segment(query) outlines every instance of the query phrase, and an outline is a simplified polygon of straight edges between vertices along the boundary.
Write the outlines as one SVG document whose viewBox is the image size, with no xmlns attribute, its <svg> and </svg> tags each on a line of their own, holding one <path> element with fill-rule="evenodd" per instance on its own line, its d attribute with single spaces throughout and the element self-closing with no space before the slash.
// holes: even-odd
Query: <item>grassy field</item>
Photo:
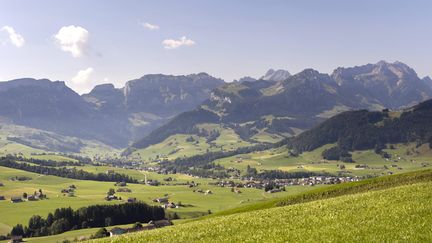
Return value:
<svg viewBox="0 0 432 243">
<path fill-rule="evenodd" d="M 89 140 L 80 139 L 73 137 L 65 136 L 46 131 L 8 123 L 4 123 L 0 121 L 0 157 L 9 154 L 15 154 L 30 157 L 34 157 L 34 154 L 49 153 L 50 155 L 45 155 L 45 159 L 60 159 L 57 157 L 48 157 L 51 156 L 57 156 L 59 155 L 51 155 L 56 152 L 60 152 L 61 148 L 69 148 L 68 153 L 84 156 L 103 158 L 118 156 L 120 151 L 100 142 Z M 13 141 L 7 138 L 18 138 L 23 141 L 24 144 Z M 63 159 L 68 157 L 60 156 Z M 80 151 L 74 151 L 78 149 Z"/>
<path fill-rule="evenodd" d="M 30 217 L 37 214 L 44 217 L 55 209 L 61 207 L 67 207 L 78 208 L 84 206 L 96 204 L 115 203 L 121 203 L 120 201 L 114 202 L 106 202 L 104 198 L 109 188 L 116 188 L 112 182 L 102 182 L 68 179 L 51 176 L 46 176 L 8 168 L 0 167 L 0 181 L 5 185 L 0 188 L 0 195 L 5 196 L 7 200 L 0 201 L 0 234 L 4 234 L 8 233 L 13 225 L 20 223 L 26 225 Z M 139 184 L 129 184 L 128 188 L 132 190 L 132 193 L 118 193 L 124 200 L 130 197 L 134 197 L 150 204 L 154 204 L 151 200 L 167 195 L 170 201 L 177 203 L 180 202 L 188 206 L 170 210 L 172 212 L 177 212 L 180 217 L 188 218 L 207 214 L 209 210 L 215 212 L 255 202 L 264 201 L 272 198 L 294 194 L 307 190 L 313 189 L 313 187 L 290 187 L 287 192 L 272 194 L 265 193 L 261 190 L 253 189 L 241 189 L 242 193 L 238 194 L 231 192 L 229 188 L 224 188 L 208 185 L 211 179 L 198 179 L 182 175 L 170 175 L 182 180 L 196 181 L 202 184 L 196 188 L 191 188 L 181 185 L 174 185 L 153 187 Z M 39 201 L 25 202 L 13 204 L 8 199 L 13 196 L 20 196 L 25 192 L 29 194 L 40 189 L 48 196 L 48 199 Z M 74 184 L 77 188 L 74 198 L 63 195 L 60 190 Z M 10 178 L 17 176 L 27 176 L 32 180 L 19 182 L 10 180 Z M 213 194 L 209 195 L 205 195 L 201 193 L 193 192 L 194 189 L 212 190 Z M 139 176 L 139 172 L 135 170 L 136 176 Z"/>
<path fill-rule="evenodd" d="M 378 176 L 390 173 L 399 173 L 416 170 L 432 166 L 432 150 L 425 144 L 417 148 L 414 144 L 396 144 L 394 149 L 385 149 L 385 151 L 392 155 L 391 159 L 387 160 L 378 155 L 372 150 L 357 151 L 353 152 L 353 159 L 356 163 L 346 163 L 339 161 L 331 161 L 323 160 L 321 155 L 322 151 L 333 146 L 329 144 L 309 152 L 305 152 L 296 157 L 294 156 L 289 156 L 286 148 L 280 148 L 246 154 L 238 155 L 217 160 L 216 162 L 227 168 L 232 167 L 245 171 L 248 165 L 255 168 L 259 171 L 266 170 L 301 171 L 308 171 L 336 173 L 342 172 L 358 176 L 363 176 L 367 175 L 374 176 Z M 355 165 L 367 164 L 369 168 L 355 168 Z M 337 166 L 342 164 L 346 167 L 343 171 Z"/>
<path fill-rule="evenodd" d="M 207 139 L 196 135 L 180 134 L 173 135 L 169 137 L 162 142 L 143 149 L 136 150 L 128 157 L 131 158 L 142 159 L 146 161 L 150 161 L 158 159 L 167 159 L 171 160 L 180 157 L 188 157 L 199 154 L 203 154 L 210 151 L 228 151 L 233 150 L 239 147 L 250 146 L 251 144 L 243 140 L 230 128 L 221 127 L 216 124 L 201 124 L 198 129 L 211 131 L 216 130 L 220 132 L 220 135 L 213 142 L 207 142 Z M 187 141 L 188 138 L 192 138 L 193 140 Z"/>
<path fill-rule="evenodd" d="M 150 231 L 131 234 L 119 237 L 100 240 L 110 242 L 393 242 L 397 241 L 410 242 L 426 242 L 432 240 L 432 231 L 430 227 L 432 220 L 432 182 L 424 182 L 377 191 L 363 193 L 275 208 L 255 211 L 239 214 L 213 218 Z"/>
</svg>

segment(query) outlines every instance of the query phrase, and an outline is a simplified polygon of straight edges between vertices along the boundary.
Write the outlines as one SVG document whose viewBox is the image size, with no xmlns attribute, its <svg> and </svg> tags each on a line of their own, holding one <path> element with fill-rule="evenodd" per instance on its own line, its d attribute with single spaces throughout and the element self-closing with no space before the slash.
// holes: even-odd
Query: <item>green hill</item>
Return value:
<svg viewBox="0 0 432 243">
<path fill-rule="evenodd" d="M 332 157 L 347 157 L 349 151 L 371 149 L 375 148 L 378 152 L 384 148 L 388 144 L 415 142 L 419 145 L 432 142 L 432 109 L 432 100 L 428 100 L 402 112 L 391 112 L 387 110 L 380 112 L 372 112 L 364 110 L 344 112 L 331 118 L 310 130 L 307 131 L 294 138 L 288 140 L 287 145 L 297 152 L 310 151 L 327 144 L 337 143 L 337 147 L 334 149 Z"/>
<path fill-rule="evenodd" d="M 292 205 L 212 218 L 205 220 L 178 225 L 157 230 L 148 231 L 111 239 L 110 242 L 231 242 L 324 242 L 358 242 L 407 241 L 411 242 L 428 241 L 432 240 L 432 231 L 429 226 L 432 222 L 432 186 L 430 171 L 426 173 L 387 177 L 408 185 L 396 186 L 400 183 L 389 184 L 390 188 L 377 191 L 361 190 L 356 194 L 342 193 L 343 195 L 335 198 L 325 199 L 327 194 L 323 193 L 321 199 Z"/>
</svg>

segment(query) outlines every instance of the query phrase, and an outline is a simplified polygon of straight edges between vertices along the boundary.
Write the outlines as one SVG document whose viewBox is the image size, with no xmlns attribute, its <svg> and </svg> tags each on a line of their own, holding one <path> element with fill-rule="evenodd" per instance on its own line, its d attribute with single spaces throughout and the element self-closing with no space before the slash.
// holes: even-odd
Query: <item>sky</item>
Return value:
<svg viewBox="0 0 432 243">
<path fill-rule="evenodd" d="M 432 0 L 363 0 L 351 1 L 341 0 L 301 1 L 279 0 L 186 0 L 182 1 L 82 0 L 71 1 L 49 0 L 32 1 L 16 0 L 0 0 L 0 81 L 26 77 L 66 81 L 67 85 L 79 93 L 89 92 L 96 84 L 112 83 L 117 87 L 122 87 L 126 81 L 138 78 L 146 74 L 155 73 L 179 75 L 203 72 L 228 81 L 247 76 L 258 78 L 270 68 L 287 70 L 294 74 L 306 68 L 313 68 L 326 74 L 340 66 L 348 67 L 386 60 L 390 62 L 401 61 L 415 69 L 421 78 L 432 73 Z"/>
</svg>

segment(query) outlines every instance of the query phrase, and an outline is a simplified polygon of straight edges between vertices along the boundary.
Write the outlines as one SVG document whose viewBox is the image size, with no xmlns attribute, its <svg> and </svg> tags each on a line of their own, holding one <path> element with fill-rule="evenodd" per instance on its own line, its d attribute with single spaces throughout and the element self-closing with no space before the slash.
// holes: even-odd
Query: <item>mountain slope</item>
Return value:
<svg viewBox="0 0 432 243">
<path fill-rule="evenodd" d="M 222 80 L 214 78 L 204 73 L 199 73 L 185 76 L 159 75 L 146 75 L 139 79 L 127 82 L 124 88 L 118 89 L 111 84 L 97 85 L 89 94 L 79 95 L 66 86 L 64 82 L 57 81 L 53 82 L 46 79 L 39 80 L 27 78 L 4 82 L 0 82 L 0 118 L 4 121 L 18 125 L 44 130 L 67 136 L 71 136 L 86 139 L 94 139 L 116 147 L 125 147 L 130 142 L 139 137 L 140 138 L 178 113 L 192 109 L 209 97 L 211 90 L 224 83 Z"/>
<path fill-rule="evenodd" d="M 209 123 L 215 123 L 232 129 L 245 141 L 252 142 L 259 142 L 262 136 L 289 137 L 308 129 L 330 117 L 343 111 L 361 109 L 381 110 L 386 107 L 393 109 L 399 109 L 432 97 L 432 89 L 421 80 L 413 70 L 406 65 L 399 62 L 392 63 L 380 62 L 379 63 L 350 68 L 337 68 L 332 75 L 323 74 L 311 69 L 307 69 L 280 81 L 269 80 L 245 81 L 226 84 L 212 91 L 208 100 L 204 101 L 200 107 L 191 113 L 181 115 L 181 119 L 176 117 L 157 130 L 166 132 L 151 133 L 133 145 L 134 148 L 145 148 L 175 134 L 197 134 L 193 128 L 197 126 L 202 122 Z M 199 112 L 212 112 L 219 117 L 219 122 L 215 119 L 200 121 L 194 121 L 193 116 L 200 117 Z M 182 124 L 183 120 L 188 120 L 187 126 Z M 187 127 L 187 129 L 177 129 L 177 127 Z M 191 118 L 185 119 L 185 115 Z"/>
<path fill-rule="evenodd" d="M 346 151 L 370 149 L 377 147 L 382 147 L 388 143 L 395 143 L 418 142 L 419 144 L 432 142 L 432 100 L 428 100 L 402 112 L 390 112 L 386 110 L 381 112 L 364 110 L 344 112 L 331 118 L 312 129 L 305 132 L 294 138 L 288 140 L 288 146 L 299 152 L 305 151 L 309 151 L 327 144 L 337 143 L 339 148 Z"/>
</svg>

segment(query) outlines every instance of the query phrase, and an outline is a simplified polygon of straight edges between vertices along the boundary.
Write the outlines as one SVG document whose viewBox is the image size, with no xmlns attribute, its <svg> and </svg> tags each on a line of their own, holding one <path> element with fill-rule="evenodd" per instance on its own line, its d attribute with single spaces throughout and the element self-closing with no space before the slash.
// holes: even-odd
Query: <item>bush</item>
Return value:
<svg viewBox="0 0 432 243">
<path fill-rule="evenodd" d="M 101 238 L 102 238 L 106 237 L 110 235 L 106 228 L 100 228 L 95 234 L 91 236 L 92 239 Z"/>
</svg>

